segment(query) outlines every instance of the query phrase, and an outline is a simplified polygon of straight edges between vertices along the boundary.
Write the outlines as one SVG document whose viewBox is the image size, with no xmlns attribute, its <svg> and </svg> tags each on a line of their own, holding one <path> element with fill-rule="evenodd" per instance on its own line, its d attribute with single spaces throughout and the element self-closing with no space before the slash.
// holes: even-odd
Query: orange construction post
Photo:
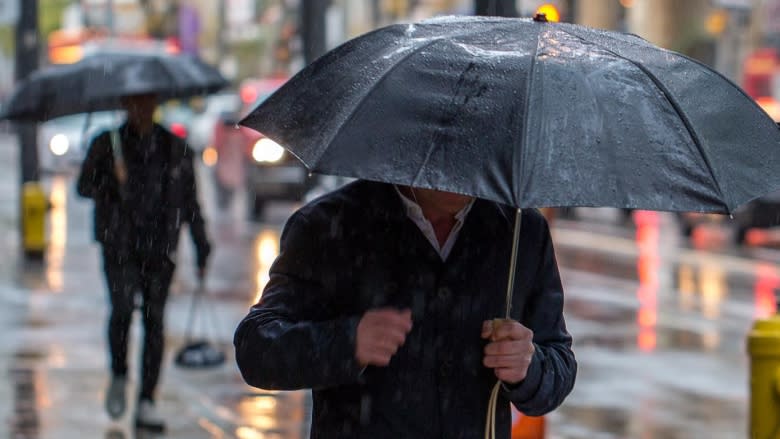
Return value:
<svg viewBox="0 0 780 439">
<path fill-rule="evenodd" d="M 521 416 L 516 423 L 512 426 L 511 437 L 513 439 L 544 439 L 546 431 L 546 421 L 544 417 Z"/>
</svg>

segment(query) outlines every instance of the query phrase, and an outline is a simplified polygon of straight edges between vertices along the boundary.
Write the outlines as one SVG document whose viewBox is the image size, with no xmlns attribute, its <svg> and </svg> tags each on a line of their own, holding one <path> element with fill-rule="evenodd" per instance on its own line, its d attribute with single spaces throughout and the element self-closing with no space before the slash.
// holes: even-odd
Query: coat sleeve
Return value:
<svg viewBox="0 0 780 439">
<path fill-rule="evenodd" d="M 99 201 L 108 201 L 111 199 L 117 200 L 119 196 L 119 189 L 118 182 L 113 172 L 113 160 L 111 156 L 107 133 L 103 133 L 94 139 L 89 148 L 86 156 L 81 168 L 77 183 L 77 191 L 79 195 Z"/>
<path fill-rule="evenodd" d="M 530 416 L 540 416 L 557 408 L 574 387 L 577 365 L 571 346 L 573 340 L 567 331 L 563 314 L 564 295 L 549 229 L 545 220 L 539 215 L 541 233 L 538 235 L 541 241 L 540 254 L 541 261 L 538 266 L 532 291 L 525 306 L 523 324 L 534 332 L 535 353 L 525 379 L 514 386 L 504 385 L 504 392 L 520 412 Z"/>
<path fill-rule="evenodd" d="M 306 217 L 299 212 L 292 216 L 286 225 L 281 238 L 280 253 L 270 270 L 270 279 L 260 300 L 238 326 L 234 339 L 237 363 L 246 382 L 253 386 L 266 389 L 287 390 L 306 388 L 324 388 L 357 382 L 361 370 L 355 358 L 355 337 L 359 316 L 339 316 L 332 304 L 332 295 L 323 285 L 325 250 L 328 241 L 317 227 L 312 227 Z"/>
<path fill-rule="evenodd" d="M 205 268 L 207 263 L 211 248 L 206 229 L 206 224 L 201 209 L 198 197 L 197 181 L 195 174 L 193 155 L 193 151 L 185 145 L 180 145 L 187 152 L 182 156 L 181 169 L 185 189 L 183 194 L 186 198 L 184 211 L 186 212 L 185 219 L 189 226 L 189 231 L 196 250 L 196 260 L 198 268 Z"/>
</svg>

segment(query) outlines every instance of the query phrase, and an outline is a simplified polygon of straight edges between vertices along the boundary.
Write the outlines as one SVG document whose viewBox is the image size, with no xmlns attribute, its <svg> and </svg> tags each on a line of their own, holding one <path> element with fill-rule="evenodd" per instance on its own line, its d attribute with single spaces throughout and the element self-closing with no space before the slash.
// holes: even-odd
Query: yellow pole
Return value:
<svg viewBox="0 0 780 439">
<path fill-rule="evenodd" d="M 46 217 L 49 206 L 47 196 L 39 182 L 26 182 L 22 188 L 22 197 L 21 201 L 22 213 L 22 233 L 24 253 L 28 256 L 33 257 L 43 257 L 46 245 Z"/>
<path fill-rule="evenodd" d="M 775 315 L 767 319 L 756 321 L 747 341 L 751 365 L 750 370 L 750 437 L 754 439 L 774 439 L 780 437 L 780 315 Z"/>
</svg>

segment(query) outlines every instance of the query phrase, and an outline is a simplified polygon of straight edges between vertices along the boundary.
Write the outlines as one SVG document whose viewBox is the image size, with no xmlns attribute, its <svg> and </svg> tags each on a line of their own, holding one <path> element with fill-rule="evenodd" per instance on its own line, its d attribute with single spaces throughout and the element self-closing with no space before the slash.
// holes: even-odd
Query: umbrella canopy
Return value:
<svg viewBox="0 0 780 439">
<path fill-rule="evenodd" d="M 780 187 L 780 131 L 769 117 L 733 83 L 701 63 L 653 45 L 636 36 L 562 23 L 491 17 L 449 17 L 412 24 L 389 26 L 351 40 L 309 65 L 240 122 L 283 144 L 313 171 L 473 195 L 519 207 L 564 206 L 596 206 L 681 211 L 732 212 L 737 206 Z"/>
<path fill-rule="evenodd" d="M 17 86 L 0 114 L 0 119 L 42 121 L 71 114 L 117 109 L 121 108 L 120 97 L 129 95 L 155 93 L 161 101 L 177 98 L 183 98 L 212 93 L 226 87 L 229 83 L 216 69 L 193 57 L 150 54 L 129 54 L 109 53 L 89 56 L 74 64 L 48 67 L 36 71 Z"/>
</svg>

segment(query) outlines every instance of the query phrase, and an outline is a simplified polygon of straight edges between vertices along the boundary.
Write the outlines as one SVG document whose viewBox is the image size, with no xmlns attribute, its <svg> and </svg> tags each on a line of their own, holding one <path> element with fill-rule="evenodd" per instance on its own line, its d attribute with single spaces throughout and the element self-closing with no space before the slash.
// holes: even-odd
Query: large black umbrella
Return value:
<svg viewBox="0 0 780 439">
<path fill-rule="evenodd" d="M 194 57 L 182 55 L 134 54 L 107 53 L 89 56 L 74 64 L 47 67 L 36 71 L 18 85 L 0 113 L 0 119 L 42 121 L 70 114 L 121 109 L 120 97 L 130 95 L 152 93 L 158 95 L 160 101 L 177 98 L 184 98 L 212 93 L 227 86 L 228 82 L 215 68 Z"/>
<path fill-rule="evenodd" d="M 473 17 L 449 17 L 412 24 L 391 25 L 347 42 L 305 68 L 241 122 L 279 142 L 302 160 L 312 171 L 467 194 L 520 207 L 563 206 L 596 206 L 677 211 L 733 212 L 739 205 L 780 187 L 780 131 L 769 117 L 732 82 L 703 64 L 679 54 L 654 46 L 637 36 L 539 20 Z"/>
<path fill-rule="evenodd" d="M 351 40 L 308 66 L 240 122 L 279 142 L 302 160 L 312 171 L 467 194 L 518 207 L 507 291 L 506 318 L 510 316 L 520 223 L 520 208 L 547 206 L 603 206 L 660 210 L 730 213 L 740 205 L 780 187 L 780 129 L 743 91 L 717 72 L 682 55 L 652 45 L 637 36 L 529 19 L 450 17 L 410 24 L 392 25 Z M 491 395 L 485 438 L 495 437 L 494 412 L 500 385 L 496 382 Z"/>
</svg>

